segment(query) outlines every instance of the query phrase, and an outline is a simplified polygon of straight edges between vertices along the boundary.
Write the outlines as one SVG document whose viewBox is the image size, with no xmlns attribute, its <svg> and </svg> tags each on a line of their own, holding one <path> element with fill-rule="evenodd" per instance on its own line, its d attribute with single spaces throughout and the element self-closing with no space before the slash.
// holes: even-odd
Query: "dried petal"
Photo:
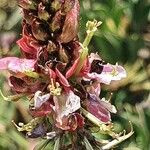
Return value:
<svg viewBox="0 0 150 150">
<path fill-rule="evenodd" d="M 48 115 L 50 112 L 51 114 L 52 108 L 51 107 L 51 103 L 49 101 L 45 101 L 47 102 L 43 103 L 41 107 L 37 109 L 33 108 L 30 108 L 30 112 L 33 117 L 42 117 Z"/>
<path fill-rule="evenodd" d="M 21 77 L 22 78 L 16 78 L 18 77 L 11 76 L 9 79 L 9 84 L 13 91 L 24 93 L 31 93 L 29 94 L 34 93 L 39 89 L 41 89 L 41 90 L 45 87 L 45 83 L 42 83 L 39 81 L 38 80 L 33 82 L 34 81 L 28 82 L 27 83 L 25 79 Z"/>
<path fill-rule="evenodd" d="M 74 114 L 70 114 L 69 116 L 64 116 L 62 120 L 62 121 L 61 125 L 60 122 L 57 122 L 56 125 L 57 127 L 63 130 L 75 131 L 77 128 L 77 127 L 82 128 L 84 124 L 84 118 L 78 113 L 72 113 Z"/>
<path fill-rule="evenodd" d="M 77 36 L 77 32 L 79 23 L 78 24 L 79 16 L 79 4 L 78 0 L 76 0 L 74 7 L 67 13 L 66 17 L 62 31 L 62 32 L 59 38 L 57 39 L 62 43 L 67 43 L 71 41 Z"/>
<path fill-rule="evenodd" d="M 40 48 L 40 46 L 37 42 L 37 40 L 36 42 L 33 38 L 25 36 L 24 36 L 19 40 L 18 39 L 17 43 L 19 46 L 23 51 L 23 52 L 27 53 L 32 54 L 32 57 L 35 58 L 37 54 L 37 52 Z"/>
<path fill-rule="evenodd" d="M 70 11 L 74 6 L 75 4 L 75 0 L 65 0 L 65 1 L 62 7 L 61 11 L 62 13 L 66 13 Z"/>
<path fill-rule="evenodd" d="M 19 0 L 19 6 L 25 9 L 35 9 L 36 7 L 35 3 L 33 1 L 29 0 Z"/>
<path fill-rule="evenodd" d="M 49 37 L 49 35 L 47 31 L 45 30 L 49 28 L 46 26 L 44 25 L 46 24 L 42 24 L 36 20 L 35 20 L 33 21 L 31 27 L 32 25 L 32 32 L 34 36 L 37 40 L 46 41 Z"/>
<path fill-rule="evenodd" d="M 35 18 L 36 18 L 36 14 L 35 14 L 29 10 L 23 9 L 23 13 L 25 21 L 26 21 L 30 26 Z"/>
<path fill-rule="evenodd" d="M 60 9 L 64 1 L 65 0 L 54 0 L 51 5 L 53 6 L 51 7 L 55 9 L 55 11 L 56 11 Z"/>
<path fill-rule="evenodd" d="M 40 3 L 38 6 L 38 15 L 39 19 L 47 21 L 50 17 L 49 13 L 46 11 L 46 7 L 42 5 L 44 4 Z"/>
<path fill-rule="evenodd" d="M 69 61 L 69 57 L 66 50 L 63 48 L 62 47 L 59 51 L 59 55 L 60 59 L 63 63 L 68 63 Z"/>
<path fill-rule="evenodd" d="M 61 11 L 57 11 L 59 12 L 56 12 L 55 16 L 53 18 L 52 22 L 50 26 L 52 31 L 55 32 L 57 30 L 59 30 L 62 24 L 63 17 L 62 16 Z"/>
</svg>

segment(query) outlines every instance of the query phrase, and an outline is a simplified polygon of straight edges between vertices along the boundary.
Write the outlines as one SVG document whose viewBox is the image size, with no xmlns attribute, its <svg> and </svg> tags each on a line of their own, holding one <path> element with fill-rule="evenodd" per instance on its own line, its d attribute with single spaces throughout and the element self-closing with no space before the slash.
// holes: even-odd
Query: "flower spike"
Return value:
<svg viewBox="0 0 150 150">
<path fill-rule="evenodd" d="M 88 47 L 93 36 L 102 22 L 94 20 L 87 22 L 86 27 L 87 30 L 85 39 L 81 45 L 78 36 L 80 5 L 78 0 L 19 0 L 18 3 L 21 8 L 23 13 L 22 36 L 17 42 L 22 54 L 21 58 L 13 57 L 0 58 L 0 70 L 8 70 L 11 75 L 9 79 L 10 86 L 14 95 L 6 97 L 3 94 L 1 90 L 0 91 L 1 98 L 7 101 L 17 101 L 23 97 L 26 96 L 29 102 L 29 112 L 33 118 L 28 124 L 20 123 L 17 125 L 12 121 L 18 131 L 25 131 L 28 138 L 42 138 L 47 140 L 40 145 L 36 145 L 35 149 L 43 149 L 50 143 L 54 150 L 65 149 L 85 149 L 89 150 L 100 149 L 108 149 L 112 148 L 132 135 L 133 131 L 125 135 L 116 134 L 113 130 L 113 125 L 111 117 L 111 113 L 116 113 L 117 111 L 115 107 L 110 102 L 110 98 L 101 98 L 100 94 L 102 90 L 102 84 L 110 85 L 112 81 L 117 81 L 126 77 L 126 72 L 124 68 L 118 64 L 114 65 L 104 62 L 97 53 L 90 53 L 90 52 Z M 115 139 L 111 141 L 100 145 L 91 131 L 93 127 L 98 127 L 101 134 L 106 134 Z"/>
</svg>

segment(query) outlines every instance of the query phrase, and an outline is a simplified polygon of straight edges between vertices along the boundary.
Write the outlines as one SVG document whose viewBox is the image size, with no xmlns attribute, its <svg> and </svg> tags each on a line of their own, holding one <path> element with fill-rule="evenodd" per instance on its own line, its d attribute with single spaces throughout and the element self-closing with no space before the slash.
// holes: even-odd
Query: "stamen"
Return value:
<svg viewBox="0 0 150 150">
<path fill-rule="evenodd" d="M 61 90 L 60 85 L 57 81 L 54 85 L 54 81 L 55 80 L 51 79 L 51 83 L 48 87 L 50 91 L 51 94 L 57 96 L 61 95 L 61 94 L 62 88 Z"/>
</svg>

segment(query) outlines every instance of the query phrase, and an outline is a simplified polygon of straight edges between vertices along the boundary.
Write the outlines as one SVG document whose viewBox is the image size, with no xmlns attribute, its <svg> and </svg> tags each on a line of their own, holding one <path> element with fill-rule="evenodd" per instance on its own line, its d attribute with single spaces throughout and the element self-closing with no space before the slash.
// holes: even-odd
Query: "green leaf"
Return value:
<svg viewBox="0 0 150 150">
<path fill-rule="evenodd" d="M 45 140 L 41 142 L 35 146 L 33 150 L 43 150 L 49 145 L 53 145 L 53 141 L 51 140 Z M 50 147 L 49 150 L 51 150 Z"/>
<path fill-rule="evenodd" d="M 84 137 L 84 142 L 87 150 L 95 150 L 93 148 L 86 137 Z"/>
<path fill-rule="evenodd" d="M 52 150 L 59 150 L 60 144 L 60 138 L 59 136 L 55 142 L 54 149 Z"/>
</svg>

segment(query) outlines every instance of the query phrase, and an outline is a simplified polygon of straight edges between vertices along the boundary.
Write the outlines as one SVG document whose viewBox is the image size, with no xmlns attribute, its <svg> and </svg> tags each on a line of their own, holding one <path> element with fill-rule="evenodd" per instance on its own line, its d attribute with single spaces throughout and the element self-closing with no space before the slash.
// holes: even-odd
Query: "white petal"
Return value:
<svg viewBox="0 0 150 150">
<path fill-rule="evenodd" d="M 41 91 L 37 91 L 34 96 L 34 105 L 35 109 L 40 108 L 44 102 L 45 103 L 50 97 L 50 93 L 44 95 L 43 96 Z"/>
</svg>

